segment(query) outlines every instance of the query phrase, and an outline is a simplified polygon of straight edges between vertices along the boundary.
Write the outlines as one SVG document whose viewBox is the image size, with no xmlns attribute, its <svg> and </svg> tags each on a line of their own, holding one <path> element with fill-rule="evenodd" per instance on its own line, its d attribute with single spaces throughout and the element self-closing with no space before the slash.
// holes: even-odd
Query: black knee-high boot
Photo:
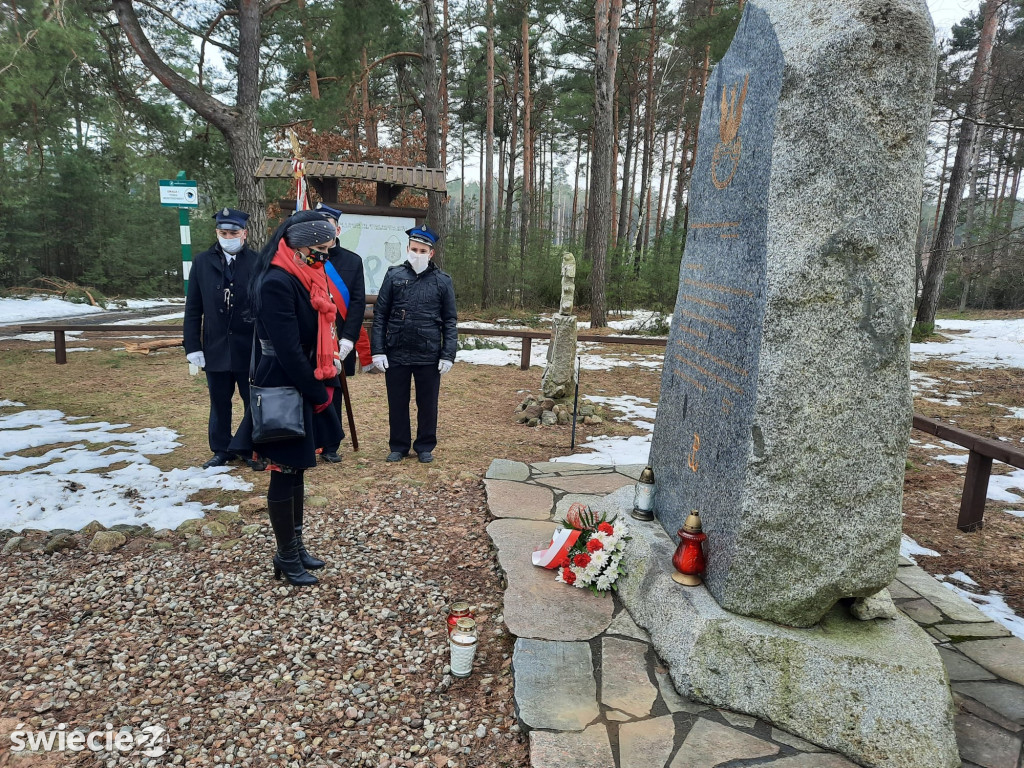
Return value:
<svg viewBox="0 0 1024 768">
<path fill-rule="evenodd" d="M 318 579 L 307 572 L 303 566 L 298 553 L 298 542 L 293 514 L 293 498 L 278 500 L 267 500 L 270 519 L 277 543 L 277 551 L 273 559 L 275 578 L 280 578 L 282 573 L 293 586 L 304 586 L 318 584 Z"/>
<path fill-rule="evenodd" d="M 316 570 L 324 567 L 326 562 L 310 554 L 305 548 L 302 537 L 304 513 L 304 485 L 293 486 L 293 511 L 299 558 L 302 564 L 306 570 Z"/>
</svg>

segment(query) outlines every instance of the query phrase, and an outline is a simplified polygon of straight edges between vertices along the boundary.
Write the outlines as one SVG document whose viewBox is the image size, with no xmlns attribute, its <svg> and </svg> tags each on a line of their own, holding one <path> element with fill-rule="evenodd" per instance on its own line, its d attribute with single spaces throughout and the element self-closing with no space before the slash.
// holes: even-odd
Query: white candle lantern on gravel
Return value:
<svg viewBox="0 0 1024 768">
<path fill-rule="evenodd" d="M 459 618 L 449 638 L 451 657 L 450 667 L 452 676 L 462 678 L 467 677 L 471 674 L 473 661 L 478 643 L 478 630 L 475 620 L 468 618 Z"/>
</svg>

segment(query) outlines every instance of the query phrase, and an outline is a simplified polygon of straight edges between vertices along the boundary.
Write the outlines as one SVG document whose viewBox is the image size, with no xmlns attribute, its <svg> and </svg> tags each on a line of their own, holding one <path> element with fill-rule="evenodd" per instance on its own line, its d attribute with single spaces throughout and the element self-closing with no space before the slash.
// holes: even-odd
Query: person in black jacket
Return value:
<svg viewBox="0 0 1024 768">
<path fill-rule="evenodd" d="M 400 462 L 412 446 L 422 464 L 431 462 L 436 444 L 437 411 L 440 379 L 454 364 L 457 346 L 457 321 L 454 289 L 451 277 L 431 262 L 438 236 L 427 227 L 417 227 L 407 231 L 409 242 L 406 262 L 387 270 L 375 304 L 371 340 L 374 365 L 384 370 L 389 404 L 390 452 L 386 461 Z M 415 442 L 411 441 L 409 398 L 413 379 L 416 387 L 417 431 Z"/>
<path fill-rule="evenodd" d="M 295 387 L 303 397 L 304 436 L 253 445 L 251 411 L 247 412 L 233 446 L 253 450 L 269 461 L 271 474 L 267 496 L 268 511 L 278 547 L 273 561 L 276 578 L 283 573 L 291 584 L 299 586 L 316 584 L 318 580 L 307 571 L 323 567 L 325 562 L 307 553 L 302 537 L 304 518 L 304 471 L 316 465 L 316 438 L 323 435 L 340 441 L 340 424 L 330 404 L 338 384 L 337 375 L 341 368 L 335 329 L 336 307 L 323 270 L 328 249 L 335 239 L 335 229 L 317 211 L 300 211 L 286 220 L 261 252 L 250 289 L 259 345 L 259 361 L 255 368 L 253 384 L 259 387 Z"/>
<path fill-rule="evenodd" d="M 340 310 L 336 320 L 340 353 L 347 377 L 355 374 L 355 346 L 361 333 L 366 303 L 365 285 L 362 259 L 354 252 L 344 248 L 336 241 L 329 251 L 329 263 L 343 283 L 343 299 L 346 305 L 344 316 Z M 324 443 L 321 458 L 327 463 L 340 463 L 342 459 L 338 452 L 340 443 Z M 320 203 L 315 210 L 323 214 L 340 235 L 339 219 L 341 211 Z M 344 438 L 342 415 L 342 398 L 339 394 L 332 402 L 342 428 L 341 438 Z"/>
<path fill-rule="evenodd" d="M 249 404 L 248 371 L 253 340 L 253 327 L 249 312 L 249 278 L 258 255 L 246 243 L 248 213 L 224 207 L 215 214 L 217 243 L 194 258 L 189 276 L 183 327 L 184 348 L 189 362 L 205 370 L 210 398 L 208 435 L 213 457 L 203 464 L 204 468 L 224 465 L 236 457 L 230 450 L 233 394 L 237 388 L 245 407 Z"/>
</svg>

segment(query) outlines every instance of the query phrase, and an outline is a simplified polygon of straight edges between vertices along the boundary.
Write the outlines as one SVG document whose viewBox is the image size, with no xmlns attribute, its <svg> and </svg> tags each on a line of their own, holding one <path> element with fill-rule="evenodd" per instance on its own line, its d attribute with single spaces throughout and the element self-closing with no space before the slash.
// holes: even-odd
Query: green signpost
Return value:
<svg viewBox="0 0 1024 768">
<path fill-rule="evenodd" d="M 189 216 L 189 209 L 199 207 L 197 181 L 185 179 L 185 171 L 179 171 L 175 180 L 159 180 L 160 192 L 160 205 L 166 207 L 175 207 L 179 209 L 179 219 L 182 254 L 182 272 L 184 283 L 184 289 L 187 294 L 189 276 L 192 263 L 191 238 Z"/>
</svg>

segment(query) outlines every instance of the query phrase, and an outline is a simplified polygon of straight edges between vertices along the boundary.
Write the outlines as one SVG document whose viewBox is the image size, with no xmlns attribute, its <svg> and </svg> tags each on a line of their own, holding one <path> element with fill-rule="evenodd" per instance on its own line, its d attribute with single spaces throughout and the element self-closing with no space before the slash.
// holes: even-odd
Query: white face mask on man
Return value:
<svg viewBox="0 0 1024 768">
<path fill-rule="evenodd" d="M 218 236 L 218 241 L 223 251 L 227 254 L 235 255 L 243 249 L 243 239 L 239 237 L 235 238 L 225 238 Z"/>
<path fill-rule="evenodd" d="M 427 267 L 430 261 L 430 254 L 419 254 L 415 253 L 410 250 L 407 250 L 407 259 L 415 272 L 420 275 Z"/>
</svg>

